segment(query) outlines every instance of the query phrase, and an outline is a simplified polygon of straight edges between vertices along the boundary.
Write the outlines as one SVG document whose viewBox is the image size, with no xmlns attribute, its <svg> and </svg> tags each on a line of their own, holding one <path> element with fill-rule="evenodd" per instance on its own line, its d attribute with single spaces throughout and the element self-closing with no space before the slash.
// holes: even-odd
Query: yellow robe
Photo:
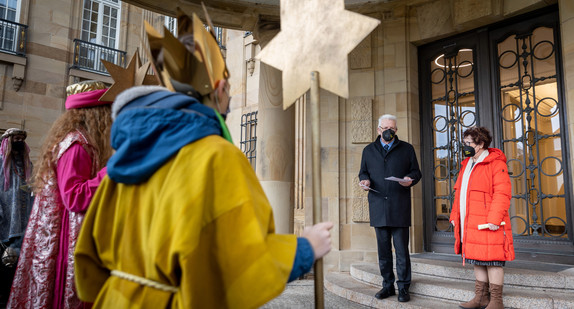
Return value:
<svg viewBox="0 0 574 309">
<path fill-rule="evenodd" d="M 243 154 L 232 144 L 218 136 L 208 136 L 184 147 L 145 182 L 137 185 L 118 184 L 107 177 L 103 180 L 86 215 L 75 251 L 75 267 L 77 291 L 81 300 L 95 302 L 95 308 L 257 308 L 280 294 L 286 285 L 294 260 L 297 244 L 296 235 L 275 235 L 272 210 L 252 168 Z M 178 288 L 176 293 L 162 291 L 110 275 L 110 270 L 118 270 Z"/>
</svg>

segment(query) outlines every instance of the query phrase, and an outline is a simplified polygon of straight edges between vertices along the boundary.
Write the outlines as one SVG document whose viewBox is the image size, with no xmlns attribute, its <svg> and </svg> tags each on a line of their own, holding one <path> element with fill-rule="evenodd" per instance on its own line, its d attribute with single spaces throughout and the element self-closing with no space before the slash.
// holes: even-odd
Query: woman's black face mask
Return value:
<svg viewBox="0 0 574 309">
<path fill-rule="evenodd" d="M 463 154 L 466 157 L 471 157 L 475 156 L 476 152 L 474 148 L 474 147 L 468 145 L 464 145 L 462 148 Z"/>
<path fill-rule="evenodd" d="M 382 132 L 382 137 L 385 141 L 390 142 L 395 137 L 395 133 L 392 129 L 388 129 Z"/>
</svg>

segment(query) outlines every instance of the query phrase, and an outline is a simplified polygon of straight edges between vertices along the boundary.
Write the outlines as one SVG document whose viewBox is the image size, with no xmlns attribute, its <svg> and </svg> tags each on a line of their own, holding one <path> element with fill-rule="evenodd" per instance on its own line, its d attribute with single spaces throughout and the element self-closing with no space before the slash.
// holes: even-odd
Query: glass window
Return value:
<svg viewBox="0 0 574 309">
<path fill-rule="evenodd" d="M 564 183 L 564 154 L 562 148 L 563 133 L 560 126 L 562 114 L 559 105 L 554 29 L 540 26 L 530 33 L 519 35 L 511 35 L 498 44 L 498 71 L 500 82 L 498 87 L 500 92 L 504 151 L 507 157 L 512 184 L 511 217 L 513 233 L 522 236 L 540 236 L 558 238 L 567 238 L 567 214 Z"/>
<path fill-rule="evenodd" d="M 0 0 L 0 19 L 4 19 L 9 21 L 18 22 L 19 20 L 18 16 L 19 18 L 20 3 L 18 0 Z"/>
<path fill-rule="evenodd" d="M 465 130 L 477 124 L 476 102 L 474 84 L 475 79 L 474 60 L 474 51 L 470 49 L 461 49 L 452 53 L 437 55 L 429 64 L 431 69 L 432 97 L 431 101 L 433 114 L 432 124 L 434 145 L 433 150 L 434 191 L 433 196 L 435 212 L 435 231 L 448 231 L 450 227 L 449 219 L 453 196 L 453 189 L 462 160 L 461 146 L 462 134 Z"/>
<path fill-rule="evenodd" d="M 84 5 L 82 27 L 81 39 L 88 42 L 93 43 L 111 48 L 117 48 L 118 38 L 118 22 L 120 10 L 120 5 L 119 1 L 107 0 L 84 0 Z"/>
</svg>

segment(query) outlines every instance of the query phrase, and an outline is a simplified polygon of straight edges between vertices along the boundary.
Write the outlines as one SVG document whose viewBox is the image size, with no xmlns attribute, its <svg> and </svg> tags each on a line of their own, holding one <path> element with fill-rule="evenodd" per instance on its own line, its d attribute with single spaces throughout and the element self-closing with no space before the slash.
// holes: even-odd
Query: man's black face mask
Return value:
<svg viewBox="0 0 574 309">
<path fill-rule="evenodd" d="M 385 141 L 390 142 L 395 137 L 395 133 L 392 129 L 388 129 L 382 132 L 382 137 Z"/>
<path fill-rule="evenodd" d="M 25 148 L 25 142 L 23 141 L 14 141 L 16 142 L 12 142 L 12 150 L 18 151 L 20 152 L 24 150 Z"/>
<path fill-rule="evenodd" d="M 229 104 L 228 107 L 227 111 L 223 114 L 220 115 L 222 116 L 224 120 L 226 120 L 228 113 L 229 115 L 230 109 Z"/>
</svg>

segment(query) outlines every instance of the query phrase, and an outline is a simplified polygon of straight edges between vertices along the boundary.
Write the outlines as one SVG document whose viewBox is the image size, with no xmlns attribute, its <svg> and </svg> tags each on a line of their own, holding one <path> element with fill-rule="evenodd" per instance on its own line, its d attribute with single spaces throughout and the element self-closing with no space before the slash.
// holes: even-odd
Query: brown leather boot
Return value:
<svg viewBox="0 0 574 309">
<path fill-rule="evenodd" d="M 484 282 L 477 280 L 475 282 L 475 297 L 471 300 L 467 302 L 459 304 L 459 308 L 469 309 L 473 309 L 477 308 L 484 309 L 489 303 L 489 299 L 488 282 Z"/>
<path fill-rule="evenodd" d="M 503 301 L 502 297 L 503 285 L 498 285 L 491 283 L 490 284 L 490 292 L 491 300 L 486 309 L 504 309 Z"/>
</svg>

